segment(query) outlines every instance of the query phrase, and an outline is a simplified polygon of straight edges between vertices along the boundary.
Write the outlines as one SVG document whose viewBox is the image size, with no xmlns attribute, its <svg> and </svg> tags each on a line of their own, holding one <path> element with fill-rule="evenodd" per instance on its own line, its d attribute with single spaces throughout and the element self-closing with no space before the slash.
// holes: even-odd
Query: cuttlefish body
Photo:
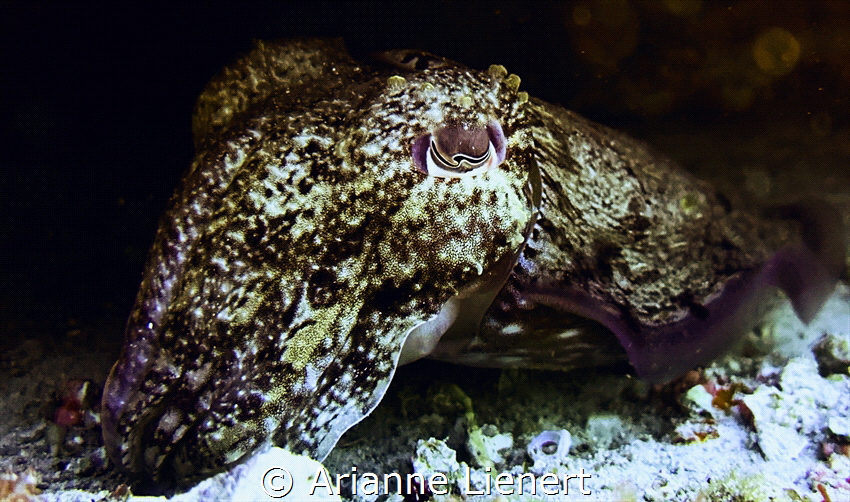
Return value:
<svg viewBox="0 0 850 502">
<path fill-rule="evenodd" d="M 660 383 L 713 358 L 755 321 L 775 288 L 785 289 L 802 320 L 810 320 L 834 285 L 843 260 L 843 248 L 831 241 L 818 215 L 811 231 L 799 219 L 766 219 L 732 208 L 710 188 L 638 142 L 518 90 L 519 78 L 494 65 L 485 73 L 418 51 L 389 51 L 371 66 L 353 60 L 339 42 L 313 40 L 263 44 L 214 79 L 199 99 L 194 124 L 198 154 L 161 223 L 137 301 L 128 323 L 126 345 L 107 382 L 103 399 L 103 434 L 109 455 L 123 468 L 161 483 L 198 479 L 226 468 L 269 441 L 323 460 L 343 433 L 369 413 L 382 398 L 397 366 L 425 356 L 474 365 L 570 369 L 627 359 L 641 378 Z"/>
</svg>

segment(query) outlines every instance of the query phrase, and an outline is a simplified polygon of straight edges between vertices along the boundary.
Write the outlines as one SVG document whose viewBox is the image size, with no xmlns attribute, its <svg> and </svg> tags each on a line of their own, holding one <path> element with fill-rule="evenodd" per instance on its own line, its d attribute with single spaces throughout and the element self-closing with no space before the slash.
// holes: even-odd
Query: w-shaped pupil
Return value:
<svg viewBox="0 0 850 502">
<path fill-rule="evenodd" d="M 436 132 L 432 138 L 433 150 L 445 164 L 456 165 L 463 161 L 471 163 L 479 163 L 487 159 L 490 146 L 490 139 L 487 129 L 473 129 L 458 126 L 444 128 Z"/>
</svg>

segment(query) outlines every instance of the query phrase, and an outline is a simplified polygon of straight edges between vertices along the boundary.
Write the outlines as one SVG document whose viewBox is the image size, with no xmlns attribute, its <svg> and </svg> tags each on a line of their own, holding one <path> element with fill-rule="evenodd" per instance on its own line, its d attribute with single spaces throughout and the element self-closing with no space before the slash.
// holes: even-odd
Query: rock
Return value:
<svg viewBox="0 0 850 502">
<path fill-rule="evenodd" d="M 821 375 L 825 377 L 836 373 L 845 374 L 850 374 L 850 340 L 848 337 L 830 333 L 826 333 L 815 344 L 812 349 L 818 363 L 818 369 Z"/>
<path fill-rule="evenodd" d="M 487 430 L 486 426 L 482 428 L 475 428 L 469 431 L 467 446 L 469 452 L 475 460 L 478 465 L 482 467 L 493 467 L 497 464 L 501 464 L 506 461 L 500 452 L 510 449 L 513 445 L 513 439 L 512 435 L 508 433 L 502 434 L 486 434 Z"/>
<path fill-rule="evenodd" d="M 759 426 L 758 439 L 758 443 L 761 450 L 767 460 L 786 460 L 793 459 L 799 456 L 808 443 L 807 439 L 791 428 L 770 423 L 764 423 Z"/>
</svg>

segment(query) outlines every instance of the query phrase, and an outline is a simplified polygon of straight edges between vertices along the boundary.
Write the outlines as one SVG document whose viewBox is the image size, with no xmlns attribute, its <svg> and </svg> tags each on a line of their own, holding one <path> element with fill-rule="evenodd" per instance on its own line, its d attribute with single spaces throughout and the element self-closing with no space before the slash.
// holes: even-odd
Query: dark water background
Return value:
<svg viewBox="0 0 850 502">
<path fill-rule="evenodd" d="M 577 2 L 472 2 L 452 1 L 372 3 L 338 2 L 252 2 L 200 4 L 0 2 L 0 347 L 32 332 L 61 336 L 72 326 L 107 318 L 121 324 L 130 310 L 160 214 L 192 156 L 191 117 L 194 101 L 206 82 L 224 65 L 251 49 L 253 40 L 300 36 L 342 37 L 355 56 L 389 48 L 421 48 L 483 70 L 495 62 L 522 76 L 522 88 L 534 96 L 569 107 L 595 120 L 648 138 L 653 132 L 739 129 L 745 135 L 778 120 L 824 129 L 827 134 L 847 128 L 850 90 L 850 7 L 848 2 L 732 1 L 587 1 Z"/>
</svg>

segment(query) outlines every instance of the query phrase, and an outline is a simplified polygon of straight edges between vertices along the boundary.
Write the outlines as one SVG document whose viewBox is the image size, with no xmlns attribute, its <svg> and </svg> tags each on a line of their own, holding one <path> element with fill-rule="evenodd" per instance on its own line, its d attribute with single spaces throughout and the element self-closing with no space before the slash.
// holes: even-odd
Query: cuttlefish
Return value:
<svg viewBox="0 0 850 502">
<path fill-rule="evenodd" d="M 369 414 L 382 398 L 398 366 L 426 356 L 470 365 L 562 369 L 613 364 L 627 359 L 639 378 L 662 383 L 715 357 L 757 321 L 777 289 L 784 290 L 803 322 L 814 317 L 842 271 L 844 242 L 827 228 L 828 212 L 808 203 L 773 211 L 773 217 L 732 206 L 728 200 L 640 142 L 520 91 L 520 79 L 497 64 L 482 72 L 421 51 L 387 51 L 370 63 L 355 61 L 337 41 L 301 40 L 261 44 L 214 79 L 199 98 L 193 124 L 197 154 L 162 219 L 126 333 L 126 344 L 106 383 L 102 404 L 104 440 L 111 458 L 126 470 L 161 483 L 185 482 L 221 471 L 269 442 L 322 460 L 345 431 Z"/>
</svg>

